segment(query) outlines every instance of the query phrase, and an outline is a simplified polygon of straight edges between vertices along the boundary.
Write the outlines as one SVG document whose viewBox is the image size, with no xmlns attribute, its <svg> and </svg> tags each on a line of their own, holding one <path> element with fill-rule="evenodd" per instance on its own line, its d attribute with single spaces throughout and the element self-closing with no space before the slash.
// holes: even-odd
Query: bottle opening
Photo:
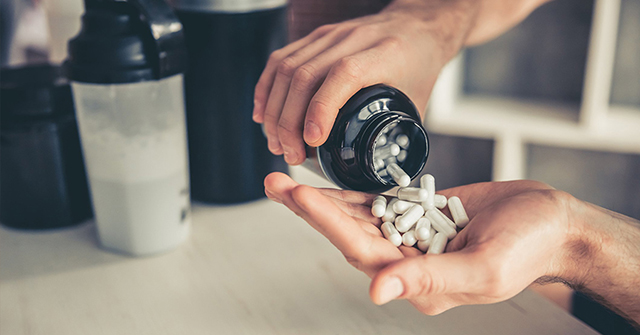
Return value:
<svg viewBox="0 0 640 335">
<path fill-rule="evenodd" d="M 422 170 L 426 162 L 428 154 L 428 139 L 426 134 L 422 127 L 412 119 L 401 115 L 383 122 L 372 134 L 372 142 L 367 153 L 367 165 L 372 167 L 372 175 L 376 180 L 384 185 L 399 185 L 387 170 L 388 166 L 395 163 L 413 180 Z"/>
</svg>

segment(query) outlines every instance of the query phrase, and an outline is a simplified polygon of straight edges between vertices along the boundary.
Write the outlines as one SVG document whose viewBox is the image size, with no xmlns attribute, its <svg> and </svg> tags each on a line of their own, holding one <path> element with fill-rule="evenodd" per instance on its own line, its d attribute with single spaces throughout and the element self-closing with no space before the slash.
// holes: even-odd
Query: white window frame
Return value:
<svg viewBox="0 0 640 335">
<path fill-rule="evenodd" d="M 616 105 L 610 104 L 610 97 L 617 37 L 619 25 L 621 0 L 595 0 L 591 28 L 582 98 L 579 109 L 579 118 L 575 117 L 575 106 L 569 104 L 542 102 L 484 95 L 465 95 L 463 91 L 463 54 L 458 55 L 443 70 L 434 88 L 425 120 L 425 125 L 430 132 L 449 135 L 490 139 L 494 140 L 493 167 L 492 179 L 496 181 L 522 179 L 526 177 L 527 144 L 536 144 L 560 147 L 622 153 L 640 154 L 640 107 Z"/>
</svg>

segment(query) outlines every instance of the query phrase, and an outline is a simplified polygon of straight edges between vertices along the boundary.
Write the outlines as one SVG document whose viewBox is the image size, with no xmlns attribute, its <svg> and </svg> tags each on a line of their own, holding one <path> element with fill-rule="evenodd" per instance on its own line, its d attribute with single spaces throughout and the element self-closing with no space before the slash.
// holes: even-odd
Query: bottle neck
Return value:
<svg viewBox="0 0 640 335">
<path fill-rule="evenodd" d="M 405 150 L 405 159 L 397 164 L 413 179 L 421 172 L 426 162 L 428 154 L 428 137 L 423 127 L 413 117 L 402 111 L 388 111 L 370 119 L 364 128 L 361 135 L 356 156 L 363 168 L 364 174 L 373 182 L 386 186 L 397 187 L 397 183 L 388 174 L 382 173 L 380 169 L 376 169 L 374 152 L 381 147 L 380 142 L 381 137 L 386 137 L 395 136 L 392 134 L 403 134 L 408 136 L 410 145 Z M 386 145 L 394 141 L 394 138 L 389 138 Z"/>
</svg>

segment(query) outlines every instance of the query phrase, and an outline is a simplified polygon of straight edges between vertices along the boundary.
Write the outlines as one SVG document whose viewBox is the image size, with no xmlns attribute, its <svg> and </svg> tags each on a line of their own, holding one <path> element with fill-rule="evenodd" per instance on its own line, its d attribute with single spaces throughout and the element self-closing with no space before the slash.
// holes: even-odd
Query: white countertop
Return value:
<svg viewBox="0 0 640 335">
<path fill-rule="evenodd" d="M 0 228 L 0 335 L 38 334 L 54 335 L 93 334 L 301 334 L 519 334 L 598 334 L 590 328 L 535 293 L 526 291 L 506 302 L 491 305 L 459 307 L 435 317 L 420 314 L 407 301 L 395 301 L 383 306 L 375 306 L 368 298 L 369 278 L 349 265 L 338 251 L 322 236 L 284 207 L 266 200 L 235 206 L 193 205 L 193 227 L 190 238 L 176 250 L 158 256 L 136 258 L 110 253 L 99 248 L 93 221 L 73 228 L 42 232 L 26 232 Z M 295 168 L 295 179 L 318 186 L 327 184 L 305 170 Z"/>
</svg>

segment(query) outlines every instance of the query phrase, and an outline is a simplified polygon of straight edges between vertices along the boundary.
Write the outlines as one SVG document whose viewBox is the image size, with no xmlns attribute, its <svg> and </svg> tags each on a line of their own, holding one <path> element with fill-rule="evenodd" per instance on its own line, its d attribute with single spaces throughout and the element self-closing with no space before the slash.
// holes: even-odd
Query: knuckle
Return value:
<svg viewBox="0 0 640 335">
<path fill-rule="evenodd" d="M 267 63 L 268 64 L 270 65 L 278 63 L 283 57 L 283 53 L 282 49 L 279 49 L 274 51 L 269 55 Z"/>
<path fill-rule="evenodd" d="M 353 28 L 352 28 L 348 36 L 354 39 L 359 39 L 366 38 L 366 37 L 374 35 L 376 30 L 375 26 L 371 25 L 359 25 Z"/>
<path fill-rule="evenodd" d="M 281 118 L 278 123 L 278 127 L 277 128 L 278 134 L 280 137 L 289 138 L 290 136 L 294 136 L 302 133 L 302 130 L 289 120 L 285 118 Z"/>
<path fill-rule="evenodd" d="M 275 124 L 278 123 L 278 116 L 268 111 L 267 111 L 264 116 L 264 120 L 265 130 L 272 133 Z"/>
<path fill-rule="evenodd" d="M 293 57 L 289 56 L 282 59 L 278 65 L 277 70 L 278 73 L 287 77 L 292 77 L 297 68 L 297 62 Z"/>
<path fill-rule="evenodd" d="M 293 75 L 293 82 L 292 86 L 297 89 L 304 90 L 309 89 L 316 82 L 318 78 L 315 69 L 311 66 L 306 64 L 296 69 Z"/>
<path fill-rule="evenodd" d="M 361 62 L 357 58 L 351 57 L 345 57 L 339 61 L 336 67 L 336 71 L 343 77 L 348 80 L 353 81 L 357 81 L 361 77 L 363 69 Z"/>
<path fill-rule="evenodd" d="M 401 49 L 403 46 L 404 42 L 402 38 L 396 36 L 392 36 L 384 39 L 381 44 L 384 48 L 390 50 L 394 50 Z"/>
<path fill-rule="evenodd" d="M 446 310 L 446 309 L 439 307 L 433 304 L 429 304 L 431 305 L 421 307 L 420 310 L 420 312 L 427 315 L 434 316 L 440 314 Z"/>
<path fill-rule="evenodd" d="M 419 295 L 430 295 L 437 294 L 443 291 L 444 287 L 442 282 L 437 279 L 437 276 L 429 275 L 424 277 L 419 281 L 417 289 Z"/>
<path fill-rule="evenodd" d="M 313 30 L 312 34 L 316 35 L 323 35 L 335 29 L 336 25 L 337 24 L 325 24 Z"/>
<path fill-rule="evenodd" d="M 310 101 L 308 109 L 309 113 L 310 114 L 316 116 L 326 115 L 329 114 L 330 109 L 330 105 L 328 101 L 327 101 L 322 97 L 315 97 Z"/>
</svg>

